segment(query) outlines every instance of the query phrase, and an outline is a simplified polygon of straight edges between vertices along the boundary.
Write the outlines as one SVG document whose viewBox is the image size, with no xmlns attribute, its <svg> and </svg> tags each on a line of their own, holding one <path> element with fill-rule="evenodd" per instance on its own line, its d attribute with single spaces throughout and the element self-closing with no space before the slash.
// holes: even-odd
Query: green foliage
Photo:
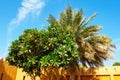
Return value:
<svg viewBox="0 0 120 80">
<path fill-rule="evenodd" d="M 41 34 L 40 34 L 41 32 L 39 30 L 35 29 L 29 29 L 25 30 L 23 34 L 20 36 L 19 35 L 19 39 L 12 42 L 12 44 L 9 48 L 9 52 L 7 57 L 6 60 L 12 65 L 16 66 L 20 68 L 23 68 L 23 71 L 27 72 L 27 73 L 36 75 L 39 73 L 36 71 L 40 70 L 40 65 L 41 65 L 39 60 L 41 60 L 38 58 L 42 57 L 42 53 L 41 55 L 40 50 L 42 46 L 42 44 L 40 42 Z"/>
<path fill-rule="evenodd" d="M 77 66 L 77 61 L 79 57 L 77 49 L 77 45 L 74 40 L 73 37 L 73 35 L 66 29 L 61 28 L 63 27 L 53 26 L 49 26 L 47 30 L 29 29 L 25 30 L 22 35 L 20 35 L 18 39 L 12 42 L 12 44 L 9 48 L 9 52 L 7 57 L 6 58 L 7 61 L 12 65 L 16 66 L 20 68 L 23 68 L 23 72 L 24 71 L 31 75 L 31 74 L 37 76 L 37 75 L 40 76 L 41 68 L 44 67 L 66 67 L 64 68 L 71 66 L 69 65 L 73 65 L 73 61 Z"/>
<path fill-rule="evenodd" d="M 112 65 L 115 66 L 120 66 L 120 62 L 116 62 Z"/>
<path fill-rule="evenodd" d="M 48 38 L 48 44 L 46 44 L 47 49 L 49 49 L 49 54 L 45 56 L 42 58 L 41 59 L 41 63 L 43 63 L 42 66 L 46 66 L 59 67 L 66 67 L 70 65 L 72 65 L 72 63 L 74 60 L 77 61 L 78 57 L 77 47 L 75 41 L 73 39 L 73 35 L 67 30 L 61 28 L 63 27 L 48 27 L 49 34 L 50 36 Z"/>
</svg>

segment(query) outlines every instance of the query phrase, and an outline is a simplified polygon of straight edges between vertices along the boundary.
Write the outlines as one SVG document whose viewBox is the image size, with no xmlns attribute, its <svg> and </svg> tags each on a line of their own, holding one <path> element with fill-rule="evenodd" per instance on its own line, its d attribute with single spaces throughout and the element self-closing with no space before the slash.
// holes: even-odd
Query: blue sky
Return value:
<svg viewBox="0 0 120 80">
<path fill-rule="evenodd" d="M 59 17 L 59 13 L 63 10 L 65 9 L 68 4 L 72 6 L 73 9 L 77 10 L 84 9 L 85 15 L 87 17 L 91 15 L 96 12 L 97 14 L 93 21 L 90 22 L 90 24 L 94 24 L 103 26 L 103 30 L 100 31 L 100 34 L 104 34 L 110 37 L 117 48 L 115 49 L 115 53 L 113 56 L 114 59 L 110 61 L 109 60 L 105 62 L 106 67 L 107 66 L 111 65 L 116 61 L 120 61 L 120 35 L 119 37 L 120 31 L 120 0 L 81 0 L 1 0 L 0 3 L 0 28 L 1 26 L 0 33 L 0 57 L 6 58 L 8 51 L 8 46 L 12 43 L 10 42 L 18 38 L 18 36 L 22 33 L 24 29 L 30 28 L 34 28 L 43 29 L 42 26 L 44 25 L 48 25 L 47 21 L 44 19 L 48 18 L 49 14 L 51 14 L 55 16 L 57 18 Z"/>
</svg>

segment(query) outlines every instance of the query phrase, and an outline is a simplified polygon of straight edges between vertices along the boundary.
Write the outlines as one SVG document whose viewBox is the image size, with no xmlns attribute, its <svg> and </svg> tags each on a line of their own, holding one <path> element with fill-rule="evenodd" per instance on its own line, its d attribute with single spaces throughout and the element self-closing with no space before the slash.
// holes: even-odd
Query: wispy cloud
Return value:
<svg viewBox="0 0 120 80">
<path fill-rule="evenodd" d="M 10 32 L 20 25 L 21 22 L 28 16 L 30 15 L 28 14 L 31 14 L 35 16 L 40 14 L 41 9 L 42 9 L 45 4 L 42 0 L 23 0 L 21 3 L 21 7 L 19 9 L 17 14 L 15 18 L 13 18 L 9 24 L 8 31 L 10 31 Z"/>
<path fill-rule="evenodd" d="M 35 17 L 39 15 L 41 10 L 44 6 L 45 5 L 45 1 L 41 0 L 23 0 L 21 3 L 21 7 L 18 8 L 18 11 L 14 18 L 12 19 L 11 20 L 8 24 L 8 28 L 7 39 L 5 51 L 5 54 L 3 55 L 7 55 L 8 49 L 8 45 L 9 47 L 12 40 L 12 37 L 13 31 L 17 29 L 22 22 L 23 21 L 27 18 L 25 17 L 29 17 L 29 15 L 32 15 L 32 17 Z"/>
</svg>

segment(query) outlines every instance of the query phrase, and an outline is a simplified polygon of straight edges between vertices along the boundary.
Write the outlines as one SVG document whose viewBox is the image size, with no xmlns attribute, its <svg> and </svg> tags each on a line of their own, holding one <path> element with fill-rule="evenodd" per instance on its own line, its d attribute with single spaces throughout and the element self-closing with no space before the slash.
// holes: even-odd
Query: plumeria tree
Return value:
<svg viewBox="0 0 120 80">
<path fill-rule="evenodd" d="M 20 35 L 18 39 L 12 42 L 12 44 L 9 48 L 9 52 L 7 58 L 6 56 L 6 60 L 11 64 L 9 65 L 13 65 L 23 69 L 23 71 L 27 72 L 31 77 L 34 80 L 35 80 L 35 76 L 40 76 L 41 72 L 41 69 L 45 67 L 62 67 L 66 68 L 72 65 L 78 65 L 77 61 L 79 57 L 77 49 L 77 45 L 74 40 L 73 38 L 73 34 L 66 29 L 61 28 L 63 27 L 58 27 L 57 25 L 55 26 L 49 26 L 46 30 L 30 29 L 25 30 L 22 35 Z"/>
</svg>

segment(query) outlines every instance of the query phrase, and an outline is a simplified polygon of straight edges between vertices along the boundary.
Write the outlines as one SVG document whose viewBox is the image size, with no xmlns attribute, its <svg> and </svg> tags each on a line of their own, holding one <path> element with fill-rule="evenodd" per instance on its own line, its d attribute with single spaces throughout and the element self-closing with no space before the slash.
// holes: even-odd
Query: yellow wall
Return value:
<svg viewBox="0 0 120 80">
<path fill-rule="evenodd" d="M 106 67 L 90 68 L 81 68 L 77 70 L 71 69 L 73 68 L 64 71 L 63 72 L 61 68 L 56 68 L 50 69 L 52 68 L 46 68 L 42 69 L 42 74 L 40 78 L 38 77 L 37 76 L 36 80 L 70 80 L 70 76 L 71 74 L 69 73 L 73 73 L 74 74 L 76 79 L 74 80 L 120 80 L 120 66 L 113 66 L 115 67 L 111 66 L 113 67 Z M 8 65 L 8 63 L 2 59 L 0 59 L 0 80 L 1 80 L 1 75 L 3 74 L 2 80 L 23 80 L 24 77 L 25 79 L 26 80 L 31 80 L 30 76 L 29 76 L 24 72 L 22 72 L 22 69 L 17 68 L 13 66 Z"/>
<path fill-rule="evenodd" d="M 16 80 L 31 80 L 30 76 L 29 76 L 24 72 L 22 72 L 22 69 L 18 69 L 17 71 Z M 40 80 L 38 76 L 36 79 L 36 80 Z M 23 79 L 24 78 L 26 79 Z"/>
<path fill-rule="evenodd" d="M 118 75 L 114 75 L 114 80 L 120 80 L 120 74 Z"/>
<path fill-rule="evenodd" d="M 2 78 L 2 80 L 23 80 L 24 75 L 25 76 L 25 80 L 31 80 L 31 78 L 24 72 L 21 71 L 23 70 L 13 66 L 11 66 L 5 61 L 2 59 L 0 59 L 0 80 L 1 80 L 1 76 Z M 37 76 L 36 80 L 40 80 Z M 3 78 L 2 76 L 3 73 Z"/>
<path fill-rule="evenodd" d="M 16 80 L 16 78 L 17 68 L 13 66 L 8 65 L 8 63 L 2 59 L 0 59 L 0 80 L 2 77 L 2 80 Z"/>
<path fill-rule="evenodd" d="M 70 80 L 70 76 L 71 74 L 69 73 L 73 73 L 75 76 L 75 80 L 120 80 L 120 66 L 113 66 L 109 67 L 105 67 L 91 68 L 83 68 L 76 70 L 69 69 L 64 72 L 61 74 L 59 69 L 55 69 L 43 71 L 43 74 L 41 76 L 42 79 L 40 80 L 47 80 L 45 79 L 53 80 L 57 80 L 59 78 L 61 80 Z"/>
</svg>

